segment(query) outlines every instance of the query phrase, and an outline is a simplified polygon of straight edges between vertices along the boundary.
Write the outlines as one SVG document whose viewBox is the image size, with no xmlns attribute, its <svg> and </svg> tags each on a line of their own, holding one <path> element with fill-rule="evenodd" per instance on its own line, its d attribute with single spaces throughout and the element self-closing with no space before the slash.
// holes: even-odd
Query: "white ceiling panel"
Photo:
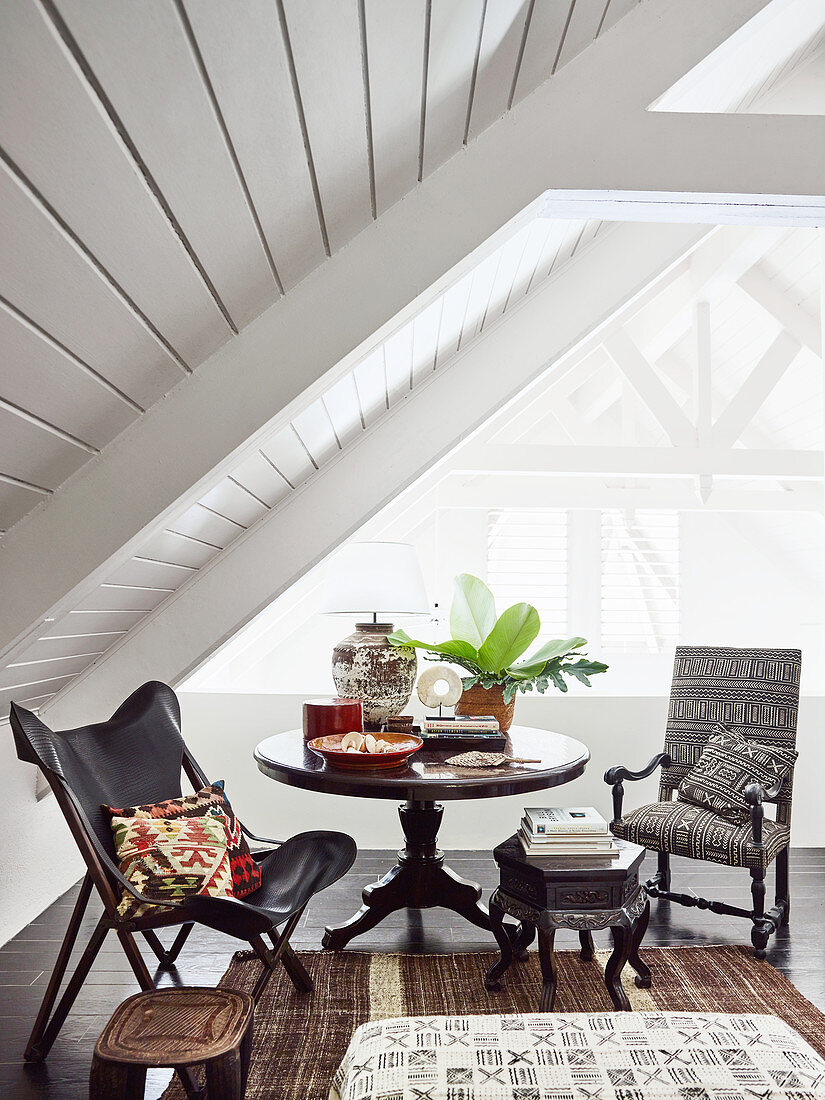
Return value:
<svg viewBox="0 0 825 1100">
<path fill-rule="evenodd" d="M 278 20 L 277 5 L 271 0 L 244 0 L 243 17 L 223 0 L 195 0 L 184 5 L 268 246 L 283 288 L 290 289 L 324 260 L 324 246 L 296 101 L 293 95 L 289 63 Z"/>
<path fill-rule="evenodd" d="M 44 8 L 34 0 L 9 0 L 3 9 L 4 32 L 0 37 L 0 146 L 117 283 L 186 360 L 197 363 L 218 346 L 228 334 L 224 320 L 152 194 L 72 56 L 53 29 Z M 131 97 L 139 104 L 151 94 L 151 83 L 143 73 L 136 85 L 142 93 Z M 127 4 L 105 5 L 109 12 L 138 11 Z M 130 41 L 111 41 L 112 52 L 132 46 Z"/>
<path fill-rule="evenodd" d="M 142 556 L 162 562 L 200 568 L 215 556 L 219 548 L 215 547 L 189 536 L 167 530 L 158 532 L 148 538 L 141 548 Z"/>
<path fill-rule="evenodd" d="M 574 58 L 594 40 L 600 28 L 605 9 L 605 0 L 574 0 L 556 68 L 560 68 Z"/>
<path fill-rule="evenodd" d="M 326 392 L 323 400 L 341 446 L 345 447 L 359 435 L 365 426 L 362 416 L 354 375 L 349 373 Z"/>
<path fill-rule="evenodd" d="M 145 408 L 180 380 L 184 374 L 168 351 L 115 290 L 101 278 L 43 210 L 35 204 L 16 179 L 0 163 L 0 232 L 4 246 L 0 250 L 0 295 L 72 353 Z"/>
<path fill-rule="evenodd" d="M 414 385 L 424 380 L 434 369 L 443 309 L 443 298 L 432 303 L 414 318 L 413 326 L 412 367 Z"/>
<path fill-rule="evenodd" d="M 126 632 L 137 624 L 146 614 L 142 611 L 85 611 L 77 610 L 69 613 L 59 619 L 54 627 L 44 632 L 43 638 L 48 639 L 81 636 L 85 638 L 92 634 L 118 634 Z"/>
<path fill-rule="evenodd" d="M 74 38 L 131 139 L 141 159 L 164 196 L 174 218 L 217 298 L 237 329 L 244 327 L 278 296 L 279 291 L 245 191 L 246 182 L 233 163 L 234 149 L 228 147 L 207 86 L 199 69 L 201 62 L 183 7 L 172 0 L 144 0 L 138 5 L 100 0 L 57 0 L 57 5 Z M 143 88 L 140 97 L 133 94 L 136 86 Z"/>
<path fill-rule="evenodd" d="M 138 612 L 145 614 L 157 607 L 173 591 L 146 587 L 122 586 L 107 583 L 101 585 L 77 605 L 76 612 L 85 613 L 112 612 Z"/>
<path fill-rule="evenodd" d="M 423 166 L 424 174 L 428 175 L 462 147 L 466 131 L 475 63 L 484 15 L 485 0 L 431 0 L 429 48 L 427 58 L 427 90 L 424 123 Z"/>
<path fill-rule="evenodd" d="M 200 504 L 246 529 L 268 511 L 268 506 L 251 492 L 231 478 L 227 476 L 200 498 Z"/>
<path fill-rule="evenodd" d="M 290 488 L 294 488 L 305 480 L 317 467 L 293 428 L 289 425 L 263 444 L 260 449 L 278 471 L 286 480 Z"/>
<path fill-rule="evenodd" d="M 389 406 L 386 384 L 385 356 L 383 347 L 379 347 L 356 365 L 353 372 L 361 413 L 365 426 L 371 425 Z"/>
<path fill-rule="evenodd" d="M 535 1 L 531 15 L 516 83 L 514 101 L 518 102 L 550 77 L 556 63 L 570 15 L 571 4 L 565 0 Z"/>
<path fill-rule="evenodd" d="M 172 591 L 176 589 L 198 570 L 194 567 L 190 567 L 163 562 L 139 556 L 131 559 L 112 573 L 107 579 L 113 584 L 125 586 L 132 586 Z"/>
<path fill-rule="evenodd" d="M 529 0 L 498 0 L 492 3 L 485 4 L 484 22 L 470 107 L 468 137 L 475 137 L 505 113 L 510 105 L 511 92 L 523 43 L 526 17 L 531 5 Z"/>
<path fill-rule="evenodd" d="M 357 0 L 338 0 L 333 5 L 324 0 L 282 0 L 301 101 L 306 123 L 310 153 L 317 178 L 330 247 L 334 252 L 349 240 L 372 219 L 360 24 Z"/>
<path fill-rule="evenodd" d="M 82 465 L 89 457 L 88 452 L 67 442 L 0 407 L 0 472 L 22 479 L 31 478 L 34 484 L 53 490 Z"/>
<path fill-rule="evenodd" d="M 419 151 L 427 19 L 427 0 L 366 0 L 364 7 L 371 136 L 376 210 L 379 215 L 413 189 L 419 177 Z"/>
<path fill-rule="evenodd" d="M 39 639 L 22 653 L 21 660 L 30 661 L 43 661 L 66 657 L 82 656 L 92 659 L 114 644 L 124 635 L 121 631 L 86 635 L 72 635 L 61 637 Z"/>
<path fill-rule="evenodd" d="M 61 658 L 36 660 L 20 662 L 0 670 L 0 691 L 11 688 L 17 689 L 20 694 L 31 694 L 28 690 L 33 685 L 42 684 L 47 681 L 76 675 L 84 670 L 94 659 L 94 655 L 77 655 Z"/>
<path fill-rule="evenodd" d="M 0 533 L 8 529 L 18 520 L 27 514 L 48 496 L 46 492 L 11 483 L 3 479 L 2 473 L 0 473 Z"/>
<path fill-rule="evenodd" d="M 315 463 L 318 468 L 340 451 L 339 441 L 336 436 L 329 414 L 323 402 L 319 399 L 313 402 L 292 420 L 293 427 Z"/>
<path fill-rule="evenodd" d="M 102 448 L 132 422 L 138 414 L 135 408 L 114 393 L 86 368 L 0 304 L 0 375 L 2 379 L 0 397 L 59 427 L 98 448 Z"/>
<path fill-rule="evenodd" d="M 288 492 L 289 488 L 283 477 L 273 467 L 270 461 L 259 451 L 255 451 L 239 464 L 233 471 L 232 477 L 268 507 L 274 507 Z"/>
<path fill-rule="evenodd" d="M 221 549 L 226 546 L 245 529 L 243 525 L 232 521 L 196 503 L 169 524 L 169 530 L 191 537 L 216 549 Z"/>
</svg>

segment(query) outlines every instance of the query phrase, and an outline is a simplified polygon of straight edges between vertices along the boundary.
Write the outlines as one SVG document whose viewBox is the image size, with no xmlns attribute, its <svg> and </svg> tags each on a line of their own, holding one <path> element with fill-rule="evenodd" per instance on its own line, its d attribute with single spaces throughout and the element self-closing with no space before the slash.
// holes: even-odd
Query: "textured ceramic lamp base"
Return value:
<svg viewBox="0 0 825 1100">
<path fill-rule="evenodd" d="M 393 647 L 387 640 L 387 635 L 393 631 L 393 625 L 384 623 L 358 623 L 354 633 L 337 644 L 333 650 L 332 671 L 335 686 L 341 696 L 362 700 L 365 729 L 377 729 L 386 718 L 402 713 L 412 694 L 417 672 L 417 658 L 414 649 Z"/>
</svg>

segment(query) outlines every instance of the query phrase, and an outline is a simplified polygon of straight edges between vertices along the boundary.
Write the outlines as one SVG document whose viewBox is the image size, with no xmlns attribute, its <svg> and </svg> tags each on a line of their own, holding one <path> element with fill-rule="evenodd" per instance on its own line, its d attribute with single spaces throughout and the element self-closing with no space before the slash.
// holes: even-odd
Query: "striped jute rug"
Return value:
<svg viewBox="0 0 825 1100">
<path fill-rule="evenodd" d="M 511 966 L 498 993 L 484 990 L 483 975 L 495 956 L 488 953 L 465 953 L 450 955 L 402 955 L 346 951 L 298 953 L 316 984 L 313 994 L 298 996 L 285 974 L 274 974 L 256 1010 L 254 1046 L 246 1100 L 326 1100 L 330 1082 L 356 1026 L 368 1020 L 407 1015 L 439 1015 L 536 1012 L 541 980 L 537 955 Z M 799 993 L 791 982 L 765 961 L 755 959 L 748 947 L 648 948 L 643 953 L 654 976 L 651 990 L 636 989 L 629 969 L 625 971 L 624 983 L 634 1009 L 774 1014 L 790 1023 L 819 1053 L 825 1055 L 825 1016 Z M 557 953 L 559 981 L 555 1010 L 563 1012 L 612 1011 L 601 973 L 609 953 L 597 953 L 597 962 L 583 963 L 575 951 Z M 261 964 L 249 953 L 236 953 L 220 984 L 251 992 Z M 164 1100 L 183 1098 L 184 1092 L 176 1082 L 164 1094 Z"/>
</svg>

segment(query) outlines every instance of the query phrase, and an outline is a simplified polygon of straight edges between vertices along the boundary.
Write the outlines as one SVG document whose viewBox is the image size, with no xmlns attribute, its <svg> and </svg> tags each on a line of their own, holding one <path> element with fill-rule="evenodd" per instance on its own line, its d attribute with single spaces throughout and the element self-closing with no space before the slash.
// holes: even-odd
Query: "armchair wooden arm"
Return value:
<svg viewBox="0 0 825 1100">
<path fill-rule="evenodd" d="M 656 755 L 646 766 L 639 771 L 635 772 L 622 765 L 615 766 L 607 770 L 604 775 L 604 781 L 613 788 L 612 792 L 613 806 L 613 818 L 611 823 L 614 824 L 622 820 L 622 805 L 624 794 L 623 780 L 637 781 L 648 777 L 658 768 L 662 766 L 667 767 L 671 766 L 671 759 L 668 753 L 662 752 Z"/>
<path fill-rule="evenodd" d="M 758 782 L 754 782 L 745 787 L 743 794 L 745 802 L 749 804 L 753 837 L 753 844 L 763 846 L 762 829 L 764 814 L 763 801 L 773 801 L 778 795 L 783 783 L 780 781 L 768 789 Z"/>
</svg>

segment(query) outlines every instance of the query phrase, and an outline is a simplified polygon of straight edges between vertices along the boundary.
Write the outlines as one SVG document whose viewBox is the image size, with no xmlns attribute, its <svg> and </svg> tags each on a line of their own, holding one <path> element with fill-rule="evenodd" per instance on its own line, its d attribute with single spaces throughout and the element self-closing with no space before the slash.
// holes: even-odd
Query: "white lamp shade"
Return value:
<svg viewBox="0 0 825 1100">
<path fill-rule="evenodd" d="M 428 614 L 430 610 L 417 553 L 412 545 L 404 543 L 380 542 L 364 542 L 345 545 L 331 561 L 327 569 L 321 607 L 321 613 L 344 614 Z"/>
</svg>

